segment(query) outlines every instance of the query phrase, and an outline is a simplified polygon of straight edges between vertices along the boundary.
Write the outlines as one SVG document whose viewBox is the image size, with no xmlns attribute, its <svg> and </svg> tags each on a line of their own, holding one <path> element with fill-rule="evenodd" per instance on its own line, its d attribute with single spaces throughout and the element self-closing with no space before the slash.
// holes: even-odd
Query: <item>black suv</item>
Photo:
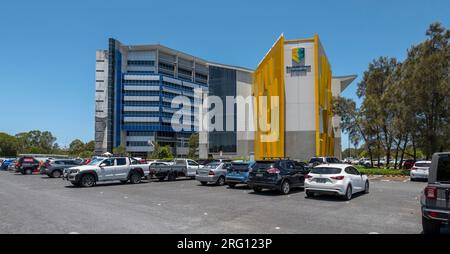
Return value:
<svg viewBox="0 0 450 254">
<path fill-rule="evenodd" d="M 284 195 L 288 194 L 292 188 L 300 187 L 303 188 L 304 186 L 305 175 L 309 173 L 308 169 L 302 163 L 288 159 L 270 159 L 258 161 L 251 167 L 249 174 L 248 184 L 255 192 L 259 192 L 263 189 L 268 189 L 280 191 Z"/>
<path fill-rule="evenodd" d="M 41 168 L 40 170 L 41 174 L 45 174 L 49 176 L 51 178 L 58 178 L 62 176 L 63 174 L 64 169 L 82 165 L 83 164 L 83 160 L 77 159 L 60 159 L 56 160 L 47 160 Z"/>
<path fill-rule="evenodd" d="M 35 171 L 39 169 L 40 163 L 37 159 L 33 158 L 34 157 L 24 156 L 26 157 L 21 157 L 16 164 L 16 172 L 19 172 L 25 175 L 30 175 Z"/>
<path fill-rule="evenodd" d="M 429 172 L 428 185 L 424 190 L 421 197 L 423 233 L 428 234 L 439 234 L 442 224 L 449 224 L 450 220 L 450 152 L 445 153 L 438 153 L 433 155 L 432 162 Z"/>
</svg>

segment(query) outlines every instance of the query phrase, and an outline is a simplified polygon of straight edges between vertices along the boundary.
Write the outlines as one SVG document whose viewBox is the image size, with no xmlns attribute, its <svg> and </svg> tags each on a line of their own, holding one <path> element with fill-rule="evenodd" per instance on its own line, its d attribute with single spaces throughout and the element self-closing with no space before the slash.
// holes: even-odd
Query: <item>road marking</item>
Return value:
<svg viewBox="0 0 450 254">
<path fill-rule="evenodd" d="M 204 215 L 207 216 L 209 214 L 205 212 Z"/>
<path fill-rule="evenodd" d="M 276 230 L 280 230 L 280 227 L 275 227 Z"/>
<path fill-rule="evenodd" d="M 377 232 L 370 232 L 367 234 L 380 234 Z"/>
<path fill-rule="evenodd" d="M 124 199 L 128 199 L 128 197 L 126 196 L 124 196 Z"/>
<path fill-rule="evenodd" d="M 79 234 L 81 233 L 75 232 L 70 232 L 67 234 Z"/>
<path fill-rule="evenodd" d="M 160 202 L 159 204 L 156 205 L 161 206 Z"/>
</svg>

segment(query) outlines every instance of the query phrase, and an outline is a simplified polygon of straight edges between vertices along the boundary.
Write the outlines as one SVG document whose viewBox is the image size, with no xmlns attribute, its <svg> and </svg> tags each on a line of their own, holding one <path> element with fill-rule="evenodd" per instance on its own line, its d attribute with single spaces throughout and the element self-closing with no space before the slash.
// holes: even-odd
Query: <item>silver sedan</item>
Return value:
<svg viewBox="0 0 450 254">
<path fill-rule="evenodd" d="M 198 180 L 202 185 L 206 185 L 209 183 L 213 183 L 217 185 L 222 186 L 225 184 L 225 178 L 227 171 L 228 168 L 230 167 L 231 163 L 225 162 L 213 162 L 206 165 L 202 168 L 197 170 L 196 175 L 196 180 Z"/>
</svg>

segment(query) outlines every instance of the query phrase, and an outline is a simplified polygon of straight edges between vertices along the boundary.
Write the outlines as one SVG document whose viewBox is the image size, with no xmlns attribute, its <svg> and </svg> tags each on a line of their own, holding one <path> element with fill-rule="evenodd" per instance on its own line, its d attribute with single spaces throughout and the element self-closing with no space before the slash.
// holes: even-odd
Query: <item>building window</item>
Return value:
<svg viewBox="0 0 450 254">
<path fill-rule="evenodd" d="M 129 60 L 127 63 L 128 65 L 133 66 L 153 66 L 155 65 L 155 61 L 151 61 L 150 59 L 150 61 L 138 60 Z"/>
<path fill-rule="evenodd" d="M 105 71 L 103 70 L 96 70 L 96 72 L 103 73 Z"/>
<path fill-rule="evenodd" d="M 96 80 L 96 82 L 101 83 L 105 82 L 103 81 L 105 80 Z"/>
</svg>

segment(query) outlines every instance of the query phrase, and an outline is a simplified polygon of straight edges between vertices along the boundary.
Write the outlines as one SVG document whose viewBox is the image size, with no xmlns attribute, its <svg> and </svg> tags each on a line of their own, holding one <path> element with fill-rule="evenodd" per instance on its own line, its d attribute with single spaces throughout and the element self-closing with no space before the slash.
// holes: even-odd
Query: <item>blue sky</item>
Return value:
<svg viewBox="0 0 450 254">
<path fill-rule="evenodd" d="M 0 1 L 0 87 L 2 102 L 0 108 L 1 117 L 0 131 L 12 134 L 35 129 L 48 130 L 56 135 L 60 144 L 65 146 L 76 137 L 86 141 L 94 138 L 95 50 L 107 48 L 108 37 L 114 37 L 127 44 L 146 44 L 159 43 L 212 61 L 254 68 L 282 31 L 288 39 L 311 37 L 315 33 L 319 34 L 331 63 L 334 75 L 356 74 L 360 77 L 370 61 L 380 56 L 389 56 L 404 59 L 407 48 L 423 40 L 425 31 L 430 23 L 439 21 L 449 28 L 450 18 L 450 1 L 422 0 L 394 1 L 390 0 L 318 1 L 283 0 L 273 1 L 228 0 L 180 1 L 169 0 L 161 1 L 139 1 L 135 0 L 121 1 L 51 1 L 47 0 L 33 1 Z M 355 99 L 356 81 L 342 95 Z M 347 141 L 344 137 L 343 147 L 347 147 Z"/>
</svg>

